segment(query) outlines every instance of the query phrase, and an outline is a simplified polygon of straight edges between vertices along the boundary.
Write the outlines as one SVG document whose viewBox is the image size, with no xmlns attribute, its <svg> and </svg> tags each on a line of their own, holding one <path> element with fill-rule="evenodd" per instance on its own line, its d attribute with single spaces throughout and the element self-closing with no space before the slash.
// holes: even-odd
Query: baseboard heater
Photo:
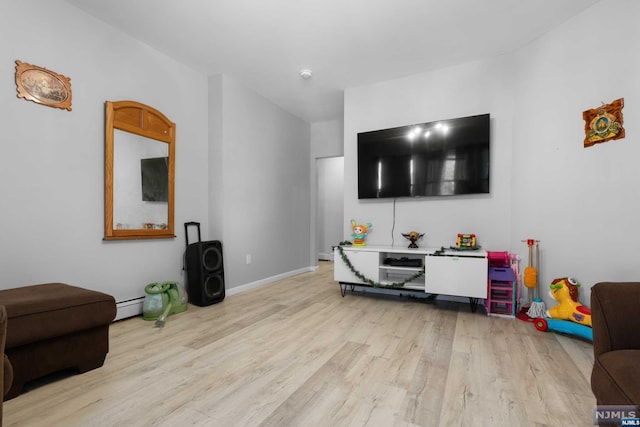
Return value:
<svg viewBox="0 0 640 427">
<path fill-rule="evenodd" d="M 144 296 L 124 301 L 121 301 L 116 303 L 117 312 L 116 317 L 114 320 L 115 321 L 130 317 L 136 316 L 142 314 Z"/>
</svg>

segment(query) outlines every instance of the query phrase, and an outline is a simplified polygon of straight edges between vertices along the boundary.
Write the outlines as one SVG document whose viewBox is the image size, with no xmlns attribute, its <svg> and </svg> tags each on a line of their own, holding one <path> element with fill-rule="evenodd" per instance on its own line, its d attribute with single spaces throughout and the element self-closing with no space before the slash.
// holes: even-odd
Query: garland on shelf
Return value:
<svg viewBox="0 0 640 427">
<path fill-rule="evenodd" d="M 361 280 L 365 283 L 369 285 L 374 287 L 389 288 L 397 289 L 402 288 L 405 284 L 414 280 L 422 276 L 425 272 L 424 267 L 419 271 L 407 278 L 401 282 L 383 283 L 377 282 L 370 279 L 364 276 L 360 271 L 356 270 L 348 258 L 343 249 L 342 245 L 343 241 L 337 248 L 342 259 L 349 269 L 353 273 Z"/>
</svg>

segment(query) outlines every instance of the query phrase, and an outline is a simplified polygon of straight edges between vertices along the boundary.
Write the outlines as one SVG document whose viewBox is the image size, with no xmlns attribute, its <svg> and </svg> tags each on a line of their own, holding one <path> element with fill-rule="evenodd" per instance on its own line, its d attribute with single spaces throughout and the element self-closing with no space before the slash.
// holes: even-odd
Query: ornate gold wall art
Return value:
<svg viewBox="0 0 640 427">
<path fill-rule="evenodd" d="M 599 108 L 587 110 L 583 112 L 583 118 L 585 121 L 585 134 L 584 147 L 589 147 L 595 144 L 605 142 L 611 140 L 620 139 L 625 137 L 625 131 L 623 127 L 623 118 L 622 109 L 624 105 L 624 98 L 620 98 L 609 104 L 602 104 Z"/>
<path fill-rule="evenodd" d="M 70 78 L 64 76 L 49 70 L 45 68 L 29 64 L 16 60 L 16 75 L 15 75 L 18 97 L 55 108 L 65 109 L 71 111 L 71 106 L 72 96 Z"/>
</svg>

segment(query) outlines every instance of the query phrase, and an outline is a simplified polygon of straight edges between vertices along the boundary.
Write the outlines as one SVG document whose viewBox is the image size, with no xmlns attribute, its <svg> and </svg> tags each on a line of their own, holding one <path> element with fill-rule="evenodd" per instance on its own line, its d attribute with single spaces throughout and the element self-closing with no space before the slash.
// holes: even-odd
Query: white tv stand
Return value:
<svg viewBox="0 0 640 427">
<path fill-rule="evenodd" d="M 471 310 L 475 312 L 479 299 L 487 299 L 488 267 L 487 254 L 485 250 L 462 251 L 449 249 L 427 248 L 412 249 L 405 247 L 377 246 L 343 246 L 334 248 L 334 278 L 340 285 L 343 298 L 348 288 L 353 291 L 357 286 L 389 288 L 399 290 L 423 292 L 434 296 L 441 295 L 468 297 L 471 305 Z M 418 261 L 421 266 L 407 265 L 390 265 L 389 259 L 402 260 L 408 265 Z M 341 249 L 354 269 L 359 272 L 361 277 L 357 276 L 342 258 Z M 420 272 L 424 269 L 423 275 L 400 286 L 400 283 Z"/>
</svg>

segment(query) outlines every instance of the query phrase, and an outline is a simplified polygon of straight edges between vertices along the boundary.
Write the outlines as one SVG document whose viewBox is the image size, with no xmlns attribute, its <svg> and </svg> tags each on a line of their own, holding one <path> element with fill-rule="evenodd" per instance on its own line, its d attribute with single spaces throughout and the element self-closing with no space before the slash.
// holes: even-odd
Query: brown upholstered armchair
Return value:
<svg viewBox="0 0 640 427">
<path fill-rule="evenodd" d="M 3 366 L 0 370 L 0 385 L 2 385 L 2 397 L 0 400 L 0 427 L 2 424 L 3 413 L 2 404 L 5 394 L 8 392 L 12 382 L 13 372 L 11 365 L 8 358 L 4 353 L 6 337 L 7 321 L 7 314 L 4 306 L 0 305 L 0 353 L 3 357 Z"/>
<path fill-rule="evenodd" d="M 594 363 L 591 380 L 591 387 L 597 401 L 598 405 L 640 405 L 640 282 L 603 282 L 595 285 L 591 288 L 591 302 L 594 356 Z"/>
</svg>

